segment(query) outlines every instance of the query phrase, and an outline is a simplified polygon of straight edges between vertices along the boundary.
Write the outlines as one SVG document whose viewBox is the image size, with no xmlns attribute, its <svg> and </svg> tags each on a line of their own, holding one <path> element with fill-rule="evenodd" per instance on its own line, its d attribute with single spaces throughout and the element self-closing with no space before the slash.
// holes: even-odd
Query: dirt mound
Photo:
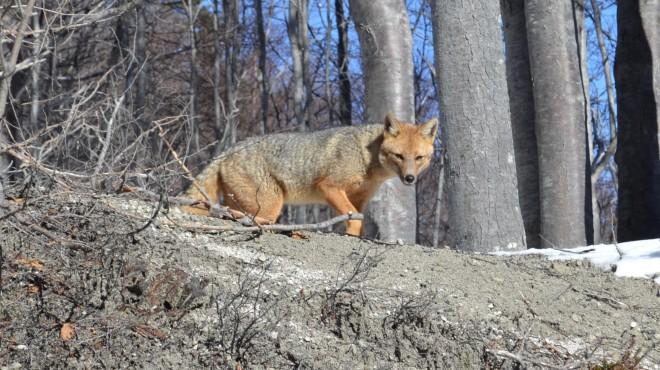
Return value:
<svg viewBox="0 0 660 370">
<path fill-rule="evenodd" d="M 132 200 L 79 194 L 75 196 L 48 194 L 0 210 L 0 365 L 1 369 L 62 367 L 107 368 L 227 368 L 364 369 L 527 368 L 608 368 L 616 364 L 629 368 L 660 368 L 660 291 L 653 281 L 618 278 L 583 261 L 553 262 L 535 256 L 506 258 L 413 246 L 390 245 L 330 234 L 311 232 L 293 234 L 214 232 L 207 227 L 232 225 L 225 221 L 185 216 L 174 210 Z M 198 230 L 200 221 L 207 226 L 204 232 Z"/>
</svg>

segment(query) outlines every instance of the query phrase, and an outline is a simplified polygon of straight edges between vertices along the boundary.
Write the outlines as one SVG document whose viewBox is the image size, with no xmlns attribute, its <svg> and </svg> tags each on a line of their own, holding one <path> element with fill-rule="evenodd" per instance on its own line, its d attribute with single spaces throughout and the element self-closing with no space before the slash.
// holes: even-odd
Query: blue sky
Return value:
<svg viewBox="0 0 660 370">
<path fill-rule="evenodd" d="M 433 66 L 434 60 L 430 19 L 430 8 L 425 0 L 407 0 L 408 13 L 413 34 L 413 57 L 418 70 L 430 86 L 431 76 L 429 67 Z M 281 73 L 289 74 L 291 69 L 290 50 L 286 34 L 275 35 L 274 32 L 285 32 L 286 19 L 288 15 L 288 1 L 280 0 L 264 1 L 264 11 L 267 23 L 266 28 L 270 30 L 270 40 L 269 57 L 273 63 L 279 66 Z M 330 24 L 332 32 L 332 54 L 336 52 L 337 32 L 335 26 L 334 0 L 316 0 L 309 3 L 309 19 L 311 54 L 311 68 L 325 68 L 323 56 L 321 52 L 325 42 L 325 35 L 327 24 L 327 1 L 330 1 Z M 587 18 L 588 44 L 587 55 L 592 105 L 606 103 L 605 85 L 600 54 L 596 45 L 593 23 Z M 349 42 L 348 49 L 350 60 L 349 68 L 352 76 L 352 87 L 355 96 L 362 96 L 361 71 L 358 38 L 350 18 L 348 1 L 344 1 L 344 11 L 349 20 Z M 610 4 L 604 8 L 602 16 L 603 26 L 611 40 L 616 40 L 616 8 L 615 1 L 607 0 Z M 425 101 L 429 108 L 419 120 L 425 120 L 437 114 L 437 99 L 432 89 L 427 89 L 418 100 Z M 361 104 L 357 100 L 353 111 L 358 122 L 361 118 Z M 247 18 L 253 19 L 253 5 L 248 3 L 248 8 L 244 10 Z M 324 81 L 316 81 L 317 93 L 322 93 Z M 608 45 L 612 58 L 614 54 L 614 42 Z M 332 76 L 336 75 L 334 64 L 330 64 Z M 603 117 L 607 118 L 607 110 L 600 107 Z M 267 15 L 272 6 L 272 14 Z"/>
</svg>

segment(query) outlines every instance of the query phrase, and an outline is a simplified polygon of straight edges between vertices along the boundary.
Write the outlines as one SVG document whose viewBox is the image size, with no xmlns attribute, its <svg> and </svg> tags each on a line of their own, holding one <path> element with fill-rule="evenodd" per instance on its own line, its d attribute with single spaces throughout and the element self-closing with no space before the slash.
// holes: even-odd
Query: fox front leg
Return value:
<svg viewBox="0 0 660 370">
<path fill-rule="evenodd" d="M 356 208 L 349 199 L 345 191 L 335 187 L 329 186 L 325 186 L 321 182 L 318 186 L 328 204 L 335 209 L 338 214 L 343 214 L 356 213 L 358 212 Z M 350 235 L 359 237 L 361 235 L 363 223 L 362 220 L 347 220 L 346 233 Z"/>
</svg>

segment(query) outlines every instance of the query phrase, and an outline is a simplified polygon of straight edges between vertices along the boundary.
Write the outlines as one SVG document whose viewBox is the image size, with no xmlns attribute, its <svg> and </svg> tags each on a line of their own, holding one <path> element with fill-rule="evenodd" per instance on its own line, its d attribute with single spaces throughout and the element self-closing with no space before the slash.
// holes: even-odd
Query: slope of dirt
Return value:
<svg viewBox="0 0 660 370">
<path fill-rule="evenodd" d="M 553 262 L 534 256 L 506 258 L 415 246 L 382 244 L 339 235 L 311 232 L 289 235 L 270 233 L 212 233 L 208 227 L 231 225 L 228 221 L 193 217 L 133 200 L 96 196 L 53 194 L 30 199 L 25 206 L 0 209 L 0 369 L 63 367 L 104 368 L 350 369 L 541 368 L 607 368 L 616 364 L 633 368 L 660 369 L 660 292 L 657 284 L 647 280 L 618 278 L 583 261 Z"/>
</svg>

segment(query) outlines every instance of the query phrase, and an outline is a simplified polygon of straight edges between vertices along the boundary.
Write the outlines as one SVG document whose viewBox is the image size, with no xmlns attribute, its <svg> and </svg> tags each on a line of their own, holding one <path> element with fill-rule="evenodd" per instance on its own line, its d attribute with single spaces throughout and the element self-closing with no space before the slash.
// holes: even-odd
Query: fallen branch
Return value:
<svg viewBox="0 0 660 370">
<path fill-rule="evenodd" d="M 363 220 L 364 216 L 360 213 L 351 213 L 340 215 L 322 222 L 310 224 L 263 224 L 251 226 L 215 225 L 197 225 L 176 223 L 171 221 L 164 223 L 192 230 L 214 232 L 225 232 L 232 231 L 236 232 L 273 231 L 315 230 L 323 229 L 334 225 L 341 222 L 352 220 Z M 239 211 L 217 205 L 214 205 L 215 212 L 211 212 L 210 217 L 226 219 L 243 223 L 252 221 L 253 217 L 249 215 L 246 215 Z M 149 200 L 160 201 L 162 196 L 148 190 L 140 188 L 130 188 L 126 187 L 126 192 L 141 195 Z M 168 197 L 167 202 L 171 204 L 189 206 L 199 204 L 201 201 L 183 197 Z M 107 204 L 114 210 L 123 214 L 128 215 L 110 204 Z M 131 218 L 138 218 L 133 215 L 130 215 Z"/>
<path fill-rule="evenodd" d="M 591 298 L 609 305 L 611 307 L 617 309 L 623 309 L 628 308 L 628 305 L 625 303 L 616 299 L 606 296 L 603 294 L 599 294 L 595 292 L 584 289 L 581 290 L 574 287 L 571 289 L 578 294 L 583 294 Z"/>
<path fill-rule="evenodd" d="M 340 215 L 322 222 L 310 224 L 292 224 L 286 225 L 280 224 L 276 224 L 253 226 L 240 226 L 224 225 L 220 226 L 210 225 L 202 225 L 176 224 L 176 226 L 182 227 L 191 230 L 213 232 L 252 232 L 264 230 L 265 231 L 291 231 L 306 230 L 311 231 L 324 229 L 338 223 L 353 220 L 363 220 L 364 216 L 360 213 L 350 213 L 348 214 Z"/>
</svg>

